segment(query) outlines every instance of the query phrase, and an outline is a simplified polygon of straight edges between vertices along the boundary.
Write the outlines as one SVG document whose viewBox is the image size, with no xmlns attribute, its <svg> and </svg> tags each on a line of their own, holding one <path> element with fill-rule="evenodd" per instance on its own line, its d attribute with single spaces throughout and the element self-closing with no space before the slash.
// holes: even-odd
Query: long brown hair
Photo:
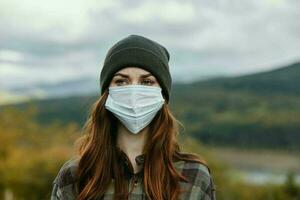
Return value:
<svg viewBox="0 0 300 200">
<path fill-rule="evenodd" d="M 122 200 L 127 199 L 128 193 L 126 182 L 119 163 L 115 146 L 117 133 L 118 119 L 112 113 L 105 109 L 105 102 L 108 95 L 108 91 L 104 91 L 106 92 L 95 102 L 91 108 L 88 119 L 83 128 L 84 135 L 77 140 L 78 152 L 80 158 L 77 170 L 77 181 L 78 200 L 85 200 L 100 199 L 104 194 L 111 181 L 113 174 L 115 181 L 115 189 L 114 198 Z M 207 165 L 206 161 L 193 154 L 180 152 L 180 148 L 177 139 L 179 122 L 172 114 L 167 104 L 164 104 L 162 108 L 156 115 L 149 126 L 149 130 L 143 152 L 145 153 L 144 164 L 144 177 L 143 179 L 144 189 L 148 199 L 163 200 L 177 200 L 180 192 L 179 181 L 188 181 L 184 176 L 177 172 L 173 163 L 173 159 L 197 162 Z"/>
</svg>

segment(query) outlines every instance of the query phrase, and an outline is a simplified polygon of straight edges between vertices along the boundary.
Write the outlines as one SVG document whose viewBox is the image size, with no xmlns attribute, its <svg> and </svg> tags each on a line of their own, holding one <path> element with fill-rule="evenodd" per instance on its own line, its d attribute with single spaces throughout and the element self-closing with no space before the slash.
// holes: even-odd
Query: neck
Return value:
<svg viewBox="0 0 300 200">
<path fill-rule="evenodd" d="M 136 173 L 142 169 L 142 166 L 138 166 L 135 159 L 137 156 L 142 154 L 145 142 L 146 137 L 148 132 L 148 126 L 142 130 L 138 134 L 134 134 L 132 133 L 125 127 L 120 123 L 119 122 L 117 138 L 117 143 L 116 145 L 126 153 L 132 165 L 134 173 Z"/>
<path fill-rule="evenodd" d="M 132 133 L 125 127 L 120 123 L 119 124 L 118 128 L 117 141 L 117 146 L 123 150 L 126 154 L 130 156 L 130 155 L 135 156 L 139 155 L 143 153 L 143 149 L 145 142 L 146 137 L 148 130 L 148 126 L 142 130 L 138 134 L 134 134 Z"/>
</svg>

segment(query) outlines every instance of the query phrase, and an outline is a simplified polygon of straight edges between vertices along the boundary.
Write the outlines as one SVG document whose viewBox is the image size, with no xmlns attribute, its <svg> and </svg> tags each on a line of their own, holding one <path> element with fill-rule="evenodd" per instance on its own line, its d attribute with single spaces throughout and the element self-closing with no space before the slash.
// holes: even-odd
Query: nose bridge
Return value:
<svg viewBox="0 0 300 200">
<path fill-rule="evenodd" d="M 132 84 L 136 85 L 139 84 L 139 76 L 137 75 L 132 74 L 131 83 Z"/>
</svg>

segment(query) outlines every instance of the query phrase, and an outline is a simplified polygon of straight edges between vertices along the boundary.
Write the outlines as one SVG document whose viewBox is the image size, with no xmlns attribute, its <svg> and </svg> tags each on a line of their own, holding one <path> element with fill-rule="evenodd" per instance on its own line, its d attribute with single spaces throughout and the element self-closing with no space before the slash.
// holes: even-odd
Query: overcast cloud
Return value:
<svg viewBox="0 0 300 200">
<path fill-rule="evenodd" d="M 214 0 L 174 1 L 151 0 L 146 1 L 126 0 L 119 1 L 105 0 L 63 0 L 40 1 L 32 0 L 0 0 L 0 89 L 5 90 L 16 87 L 41 83 L 55 83 L 63 81 L 84 78 L 98 79 L 105 54 L 110 46 L 119 40 L 131 34 L 139 34 L 159 42 L 168 48 L 171 56 L 170 61 L 171 71 L 174 81 L 189 81 L 222 75 L 236 75 L 263 71 L 282 66 L 300 60 L 300 0 Z"/>
</svg>

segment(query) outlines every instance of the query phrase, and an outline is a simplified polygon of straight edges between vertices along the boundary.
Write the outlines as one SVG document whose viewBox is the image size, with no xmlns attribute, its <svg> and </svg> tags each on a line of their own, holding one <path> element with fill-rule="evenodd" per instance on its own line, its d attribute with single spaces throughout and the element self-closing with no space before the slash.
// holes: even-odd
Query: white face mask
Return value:
<svg viewBox="0 0 300 200">
<path fill-rule="evenodd" d="M 119 86 L 109 87 L 109 94 L 105 104 L 105 107 L 115 115 L 130 132 L 137 134 L 150 123 L 157 113 L 161 108 L 165 101 L 162 95 L 160 87 L 153 86 L 133 85 L 128 85 L 126 86 Z"/>
</svg>

